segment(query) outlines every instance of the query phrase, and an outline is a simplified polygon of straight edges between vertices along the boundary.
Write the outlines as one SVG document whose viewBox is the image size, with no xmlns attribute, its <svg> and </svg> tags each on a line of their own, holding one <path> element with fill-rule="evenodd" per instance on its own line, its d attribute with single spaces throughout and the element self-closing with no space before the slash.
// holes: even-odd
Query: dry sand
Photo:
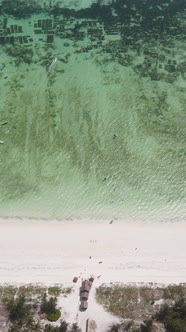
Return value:
<svg viewBox="0 0 186 332">
<path fill-rule="evenodd" d="M 186 231 L 186 223 L 180 223 L 130 224 L 124 221 L 115 221 L 111 224 L 107 221 L 96 222 L 90 221 L 79 221 L 75 222 L 71 221 L 50 221 L 1 219 L 0 224 L 0 283 L 20 283 L 41 282 L 47 284 L 57 283 L 70 284 L 74 276 L 89 277 L 91 274 L 98 278 L 99 283 L 120 282 L 128 283 L 131 282 L 138 282 L 177 283 L 186 281 L 186 243 L 185 239 Z"/>
<path fill-rule="evenodd" d="M 73 286 L 73 292 L 65 298 L 59 297 L 58 304 L 65 320 L 72 325 L 75 321 L 84 332 L 87 319 L 96 323 L 96 332 L 106 332 L 112 323 L 119 323 L 119 318 L 115 317 L 104 310 L 95 300 L 95 290 L 101 283 L 120 282 L 126 283 L 141 282 L 145 283 L 152 282 L 164 284 L 186 282 L 186 243 L 185 239 L 186 229 L 186 223 L 131 224 L 124 221 L 114 220 L 112 224 L 107 221 L 94 222 L 89 220 L 85 221 L 49 221 L 1 219 L 0 224 L 0 283 L 43 283 L 47 285 L 57 283 L 67 286 Z M 85 312 L 79 311 L 79 291 L 82 280 L 91 276 L 95 278 L 89 295 L 88 308 Z M 72 280 L 75 275 L 79 277 L 77 283 L 73 284 Z"/>
</svg>

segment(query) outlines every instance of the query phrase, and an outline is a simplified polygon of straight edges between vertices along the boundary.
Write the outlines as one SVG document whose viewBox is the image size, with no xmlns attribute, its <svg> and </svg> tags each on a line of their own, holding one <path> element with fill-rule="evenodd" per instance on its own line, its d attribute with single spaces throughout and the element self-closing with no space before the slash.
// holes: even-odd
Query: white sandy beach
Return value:
<svg viewBox="0 0 186 332">
<path fill-rule="evenodd" d="M 97 283 L 121 282 L 126 283 L 137 282 L 178 283 L 186 281 L 186 243 L 185 239 L 186 231 L 186 223 L 176 223 L 132 224 L 122 221 L 115 221 L 111 224 L 107 221 L 97 222 L 87 221 L 45 221 L 2 219 L 0 223 L 0 283 L 28 283 L 32 282 L 48 284 L 58 283 L 71 284 L 74 276 L 88 277 L 92 275 L 99 278 Z"/>
<path fill-rule="evenodd" d="M 17 284 L 36 283 L 43 283 L 47 285 L 58 283 L 73 287 L 73 292 L 67 297 L 62 296 L 57 300 L 64 320 L 71 324 L 75 322 L 84 332 L 87 320 L 96 322 L 97 332 L 106 332 L 113 323 L 119 323 L 120 319 L 107 312 L 96 302 L 95 295 L 96 288 L 103 283 L 117 282 L 128 283 L 147 283 L 151 282 L 161 284 L 186 282 L 186 243 L 185 239 L 186 229 L 186 223 L 136 223 L 114 220 L 112 224 L 107 221 L 94 222 L 89 220 L 85 221 L 52 221 L 1 219 L 0 224 L 0 284 L 7 283 Z M 82 280 L 94 275 L 94 281 L 90 292 L 88 308 L 85 312 L 79 311 L 79 291 Z M 73 285 L 72 281 L 75 276 L 79 277 L 77 283 Z"/>
</svg>

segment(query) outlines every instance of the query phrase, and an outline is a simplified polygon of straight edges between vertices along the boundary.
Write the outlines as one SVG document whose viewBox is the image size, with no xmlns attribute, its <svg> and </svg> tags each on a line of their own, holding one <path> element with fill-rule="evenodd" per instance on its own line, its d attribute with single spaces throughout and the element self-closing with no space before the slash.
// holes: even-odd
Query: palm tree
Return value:
<svg viewBox="0 0 186 332">
<path fill-rule="evenodd" d="M 110 326 L 108 331 L 106 332 L 119 332 L 120 330 L 121 325 L 119 324 L 112 324 L 114 325 Z"/>
<path fill-rule="evenodd" d="M 82 332 L 82 330 L 80 329 L 76 323 L 72 324 L 72 326 L 70 328 L 69 332 Z"/>
</svg>

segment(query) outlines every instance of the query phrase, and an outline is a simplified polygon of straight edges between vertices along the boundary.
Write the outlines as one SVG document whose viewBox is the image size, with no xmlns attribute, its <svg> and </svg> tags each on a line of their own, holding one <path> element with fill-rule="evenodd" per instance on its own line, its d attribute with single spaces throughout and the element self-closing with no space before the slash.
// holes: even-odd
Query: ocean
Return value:
<svg viewBox="0 0 186 332">
<path fill-rule="evenodd" d="M 141 1 L 137 0 L 117 0 L 106 3 L 99 1 L 86 8 L 76 9 L 49 4 L 43 7 L 17 1 L 3 1 L 0 6 L 0 217 L 25 217 L 72 220 L 77 218 L 102 219 L 124 219 L 136 222 L 140 220 L 164 222 L 186 220 L 186 5 L 184 0 Z"/>
</svg>

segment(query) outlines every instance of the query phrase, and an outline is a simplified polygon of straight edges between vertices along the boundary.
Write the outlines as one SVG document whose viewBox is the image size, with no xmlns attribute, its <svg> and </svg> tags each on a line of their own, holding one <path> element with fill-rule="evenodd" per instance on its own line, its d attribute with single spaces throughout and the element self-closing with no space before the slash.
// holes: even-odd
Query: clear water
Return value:
<svg viewBox="0 0 186 332">
<path fill-rule="evenodd" d="M 18 216 L 56 218 L 125 218 L 133 220 L 183 220 L 186 215 L 186 27 L 185 1 L 163 1 L 157 2 L 135 1 L 117 1 L 107 6 L 94 5 L 89 9 L 76 12 L 50 8 L 42 11 L 22 6 L 14 8 L 9 4 L 1 8 L 0 25 L 0 209 L 0 216 Z"/>
</svg>

